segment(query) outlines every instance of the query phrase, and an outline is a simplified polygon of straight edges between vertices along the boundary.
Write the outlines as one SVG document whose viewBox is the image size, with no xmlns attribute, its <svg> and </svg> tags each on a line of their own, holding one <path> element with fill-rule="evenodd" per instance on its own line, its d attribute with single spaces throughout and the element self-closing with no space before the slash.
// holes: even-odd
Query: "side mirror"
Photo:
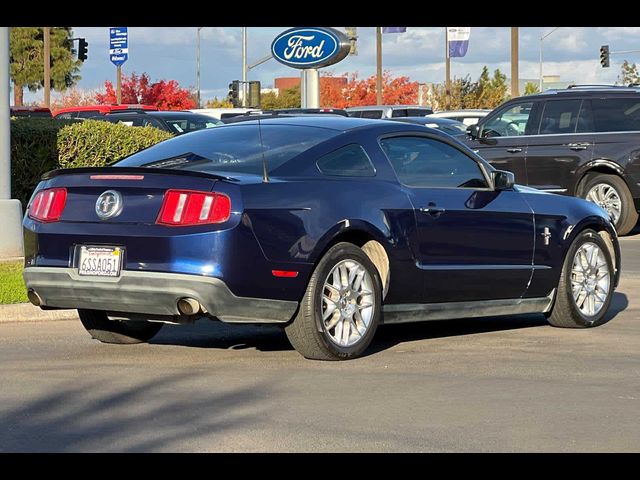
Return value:
<svg viewBox="0 0 640 480">
<path fill-rule="evenodd" d="M 477 124 L 475 124 L 467 127 L 466 132 L 471 138 L 475 140 L 479 137 L 479 132 L 480 130 Z"/>
<path fill-rule="evenodd" d="M 494 190 L 498 191 L 511 189 L 515 183 L 515 177 L 513 173 L 507 171 L 497 170 L 492 172 L 493 182 L 494 186 Z"/>
</svg>

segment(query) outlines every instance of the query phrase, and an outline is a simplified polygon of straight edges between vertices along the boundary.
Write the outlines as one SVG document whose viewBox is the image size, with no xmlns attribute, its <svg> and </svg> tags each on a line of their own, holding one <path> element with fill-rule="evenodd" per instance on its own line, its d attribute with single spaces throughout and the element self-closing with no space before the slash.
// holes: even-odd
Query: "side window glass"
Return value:
<svg viewBox="0 0 640 480">
<path fill-rule="evenodd" d="M 482 137 L 520 136 L 524 135 L 527 130 L 527 126 L 533 105 L 533 101 L 514 105 L 501 112 L 496 116 L 485 123 L 482 128 Z"/>
<path fill-rule="evenodd" d="M 349 176 L 366 177 L 375 176 L 375 170 L 368 156 L 361 145 L 353 144 L 341 148 L 322 157 L 317 162 L 317 167 L 324 175 L 335 176 Z"/>
<path fill-rule="evenodd" d="M 569 100 L 547 101 L 544 107 L 540 125 L 540 134 L 563 134 L 574 133 L 576 129 L 577 120 L 582 100 L 577 99 L 575 100 Z"/>
<path fill-rule="evenodd" d="M 438 140 L 424 137 L 392 137 L 380 140 L 381 146 L 402 184 L 412 187 L 467 188 L 487 188 L 488 184 L 477 162 L 457 148 Z"/>
<path fill-rule="evenodd" d="M 621 98 L 593 99 L 592 102 L 594 113 L 595 132 L 640 131 L 640 99 L 637 94 L 633 97 Z"/>
<path fill-rule="evenodd" d="M 361 113 L 361 117 L 363 118 L 376 119 L 381 119 L 382 117 L 382 110 L 363 110 Z"/>
<path fill-rule="evenodd" d="M 591 100 L 583 100 L 578 117 L 577 122 L 576 129 L 576 133 L 589 133 L 594 132 L 594 121 Z"/>
</svg>

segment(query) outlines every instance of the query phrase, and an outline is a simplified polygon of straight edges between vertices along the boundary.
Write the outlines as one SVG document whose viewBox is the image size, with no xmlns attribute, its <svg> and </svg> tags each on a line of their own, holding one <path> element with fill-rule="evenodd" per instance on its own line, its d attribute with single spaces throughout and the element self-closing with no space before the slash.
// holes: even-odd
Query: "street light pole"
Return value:
<svg viewBox="0 0 640 480">
<path fill-rule="evenodd" d="M 196 54 L 196 86 L 197 94 L 196 92 L 197 102 L 197 107 L 201 109 L 201 100 L 200 77 L 200 32 L 203 27 L 197 27 L 197 31 Z"/>
<path fill-rule="evenodd" d="M 246 107 L 247 103 L 247 27 L 242 27 L 242 94 L 243 92 L 242 103 L 243 107 Z"/>
<path fill-rule="evenodd" d="M 539 58 L 539 91 L 542 92 L 543 90 L 543 40 L 561 27 L 556 27 L 546 34 L 540 37 Z"/>
</svg>

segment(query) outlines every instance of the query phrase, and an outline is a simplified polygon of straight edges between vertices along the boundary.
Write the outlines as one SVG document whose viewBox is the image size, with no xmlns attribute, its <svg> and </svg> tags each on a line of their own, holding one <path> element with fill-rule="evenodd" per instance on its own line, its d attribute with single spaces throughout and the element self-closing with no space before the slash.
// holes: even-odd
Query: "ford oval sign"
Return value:
<svg viewBox="0 0 640 480">
<path fill-rule="evenodd" d="M 301 69 L 318 68 L 338 63 L 346 57 L 350 49 L 349 39 L 345 34 L 336 29 L 325 27 L 301 27 L 289 29 L 277 36 L 271 46 L 272 56 L 283 64 L 291 67 Z"/>
</svg>

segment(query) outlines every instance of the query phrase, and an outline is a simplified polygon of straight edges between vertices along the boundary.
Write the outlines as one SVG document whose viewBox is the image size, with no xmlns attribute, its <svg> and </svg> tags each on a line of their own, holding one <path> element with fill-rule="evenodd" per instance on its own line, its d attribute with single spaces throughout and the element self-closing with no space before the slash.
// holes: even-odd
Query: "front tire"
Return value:
<svg viewBox="0 0 640 480">
<path fill-rule="evenodd" d="M 606 210 L 614 222 L 618 235 L 625 235 L 631 231 L 637 223 L 639 216 L 636 210 L 633 198 L 624 180 L 616 175 L 610 175 L 597 173 L 593 173 L 588 175 L 585 179 L 581 190 L 583 198 L 599 205 Z"/>
<path fill-rule="evenodd" d="M 604 240 L 595 231 L 587 229 L 578 235 L 568 250 L 563 265 L 554 306 L 547 318 L 550 324 L 557 327 L 572 328 L 586 328 L 600 325 L 605 322 L 605 316 L 613 296 L 614 276 L 613 261 Z"/>
<path fill-rule="evenodd" d="M 297 315 L 292 322 L 285 327 L 286 334 L 293 347 L 306 358 L 320 360 L 343 360 L 359 357 L 370 344 L 379 323 L 382 305 L 381 282 L 378 271 L 369 258 L 361 249 L 352 244 L 343 242 L 337 244 L 327 251 L 316 267 L 311 277 Z"/>
<path fill-rule="evenodd" d="M 148 342 L 154 336 L 159 332 L 164 324 L 158 322 L 132 321 L 110 320 L 105 311 L 79 309 L 78 311 L 81 322 L 85 328 L 93 338 L 103 343 L 118 344 L 135 344 Z"/>
</svg>

